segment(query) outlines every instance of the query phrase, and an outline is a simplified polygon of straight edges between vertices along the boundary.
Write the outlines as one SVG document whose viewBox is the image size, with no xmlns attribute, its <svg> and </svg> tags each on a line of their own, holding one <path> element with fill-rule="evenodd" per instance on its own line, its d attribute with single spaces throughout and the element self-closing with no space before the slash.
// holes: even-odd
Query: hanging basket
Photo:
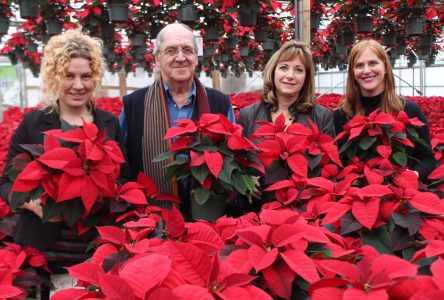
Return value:
<svg viewBox="0 0 444 300">
<path fill-rule="evenodd" d="M 335 52 L 338 54 L 346 54 L 347 52 L 347 47 L 344 45 L 337 45 L 339 44 L 335 45 Z"/>
<path fill-rule="evenodd" d="M 115 25 L 112 23 L 103 22 L 100 27 L 101 29 L 101 36 L 103 40 L 107 40 L 109 41 L 114 40 L 115 34 L 114 35 L 115 29 Z"/>
<path fill-rule="evenodd" d="M 420 35 L 424 33 L 423 29 L 425 21 L 425 19 L 423 18 L 416 18 L 418 19 L 413 19 L 408 21 L 406 25 L 406 34 L 410 36 L 415 35 Z"/>
<path fill-rule="evenodd" d="M 225 38 L 224 42 L 226 50 L 227 49 L 235 49 L 237 45 L 238 41 L 236 38 L 228 37 L 230 38 Z"/>
<path fill-rule="evenodd" d="M 399 55 L 404 55 L 406 51 L 407 47 L 407 45 L 402 43 L 397 43 L 397 47 L 395 49 L 396 54 Z"/>
<path fill-rule="evenodd" d="M 218 41 L 220 38 L 219 34 L 219 30 L 218 27 L 214 26 L 213 26 L 205 29 L 205 37 L 204 35 L 205 40 L 210 41 Z"/>
<path fill-rule="evenodd" d="M 352 31 L 343 31 L 341 35 L 341 41 L 342 45 L 350 45 L 354 43 L 355 37 L 355 33 Z"/>
<path fill-rule="evenodd" d="M 240 47 L 239 49 L 239 53 L 241 57 L 247 57 L 249 54 L 249 48 L 247 47 Z"/>
<path fill-rule="evenodd" d="M 383 36 L 383 40 L 382 41 L 383 45 L 387 46 L 391 46 L 396 45 L 396 39 L 398 35 L 398 33 L 394 31 L 390 32 L 386 32 Z"/>
<path fill-rule="evenodd" d="M 39 1 L 33 0 L 19 0 L 18 2 L 19 6 L 20 16 L 23 19 L 35 19 L 37 18 L 39 14 L 39 9 L 38 11 L 39 5 Z"/>
<path fill-rule="evenodd" d="M 132 45 L 137 47 L 145 44 L 145 35 L 141 33 L 136 33 L 138 34 L 133 34 L 131 37 L 131 41 Z"/>
<path fill-rule="evenodd" d="M 179 7 L 179 20 L 184 23 L 192 23 L 196 21 L 197 17 L 197 7 L 191 4 L 185 4 L 180 6 Z"/>
<path fill-rule="evenodd" d="M 38 50 L 38 46 L 37 44 L 33 42 L 29 42 L 27 46 L 27 50 L 30 52 L 37 52 Z"/>
<path fill-rule="evenodd" d="M 430 34 L 424 34 L 420 36 L 420 45 L 423 46 L 432 46 L 433 44 L 433 36 Z"/>
<path fill-rule="evenodd" d="M 262 46 L 263 50 L 274 50 L 274 40 L 268 38 L 267 40 L 262 43 Z"/>
<path fill-rule="evenodd" d="M 152 24 L 150 27 L 149 31 L 151 39 L 155 39 L 162 28 L 160 25 L 156 24 Z"/>
<path fill-rule="evenodd" d="M 108 12 L 109 14 L 109 18 L 111 22 L 126 22 L 128 18 L 129 10 L 129 5 L 126 3 L 111 3 L 113 4 L 109 4 Z"/>
<path fill-rule="evenodd" d="M 192 193 L 191 200 L 191 214 L 193 220 L 204 220 L 212 222 L 225 215 L 227 194 L 220 194 L 222 195 L 211 193 L 209 198 L 204 204 L 200 204 L 195 200 L 194 193 Z"/>
<path fill-rule="evenodd" d="M 6 19 L 0 18 L 0 36 L 6 34 L 8 32 L 9 26 L 9 19 Z"/>
<path fill-rule="evenodd" d="M 267 40 L 268 36 L 268 34 L 266 30 L 264 29 L 255 29 L 254 32 L 254 37 L 256 42 L 265 42 Z"/>
<path fill-rule="evenodd" d="M 62 33 L 63 27 L 63 22 L 58 20 L 55 20 L 49 19 L 45 21 L 47 32 L 48 35 L 57 35 Z"/>
<path fill-rule="evenodd" d="M 419 58 L 424 60 L 428 58 L 432 51 L 432 49 L 431 45 L 426 45 L 424 46 L 420 46 L 419 50 Z"/>
<path fill-rule="evenodd" d="M 204 56 L 206 57 L 210 57 L 214 55 L 216 51 L 216 47 L 205 47 L 204 50 Z"/>
<path fill-rule="evenodd" d="M 243 6 L 238 8 L 239 25 L 249 27 L 256 26 L 257 20 L 258 7 L 256 6 L 248 7 L 250 6 Z"/>
<path fill-rule="evenodd" d="M 322 15 L 320 14 L 316 14 L 312 13 L 311 15 L 310 13 L 310 19 L 311 29 L 317 30 L 319 27 Z"/>
<path fill-rule="evenodd" d="M 373 18 L 369 16 L 357 16 L 356 21 L 356 31 L 361 33 L 362 32 L 369 32 L 373 31 Z"/>
</svg>

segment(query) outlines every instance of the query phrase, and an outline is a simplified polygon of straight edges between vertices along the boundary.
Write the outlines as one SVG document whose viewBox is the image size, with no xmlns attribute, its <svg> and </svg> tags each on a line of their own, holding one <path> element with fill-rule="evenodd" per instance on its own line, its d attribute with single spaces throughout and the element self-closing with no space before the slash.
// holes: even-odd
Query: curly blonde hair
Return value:
<svg viewBox="0 0 444 300">
<path fill-rule="evenodd" d="M 275 52 L 266 64 L 263 76 L 264 85 L 261 100 L 272 105 L 272 111 L 276 111 L 278 108 L 278 99 L 276 98 L 275 91 L 274 77 L 276 66 L 283 61 L 288 61 L 299 57 L 304 65 L 306 70 L 306 75 L 304 83 L 298 99 L 296 99 L 296 108 L 298 112 L 306 113 L 313 109 L 315 105 L 315 91 L 314 66 L 311 52 L 309 46 L 305 43 L 291 40 L 283 44 L 277 52 Z"/>
<path fill-rule="evenodd" d="M 364 115 L 364 110 L 361 101 L 361 89 L 355 78 L 354 71 L 357 60 L 365 50 L 370 49 L 384 64 L 386 72 L 384 80 L 384 88 L 383 97 L 381 103 L 381 111 L 389 114 L 403 110 L 404 104 L 402 98 L 396 94 L 393 69 L 388 56 L 382 45 L 378 42 L 372 39 L 364 39 L 354 45 L 350 52 L 349 61 L 348 74 L 344 99 L 340 106 L 348 118 L 350 119 L 357 115 Z"/>
<path fill-rule="evenodd" d="M 102 41 L 97 38 L 93 38 L 77 30 L 67 30 L 64 34 L 53 36 L 44 48 L 43 58 L 42 59 L 41 70 L 43 85 L 43 99 L 42 104 L 46 107 L 50 107 L 57 112 L 59 111 L 58 98 L 61 91 L 63 81 L 66 75 L 66 71 L 71 58 L 83 58 L 89 60 L 92 73 L 93 86 L 96 94 L 100 91 L 102 87 L 101 83 L 103 75 L 106 69 L 106 64 L 102 54 Z M 92 98 L 88 106 L 92 107 L 93 103 Z"/>
</svg>

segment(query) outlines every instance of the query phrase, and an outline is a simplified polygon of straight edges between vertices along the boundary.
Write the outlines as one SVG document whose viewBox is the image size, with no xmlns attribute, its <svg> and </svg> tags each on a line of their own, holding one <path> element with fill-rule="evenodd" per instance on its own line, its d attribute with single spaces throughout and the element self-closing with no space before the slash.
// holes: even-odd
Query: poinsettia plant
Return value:
<svg viewBox="0 0 444 300">
<path fill-rule="evenodd" d="M 365 162 L 374 157 L 378 156 L 377 149 L 377 145 L 383 145 L 390 146 L 392 150 L 390 160 L 395 164 L 402 167 L 406 167 L 408 158 L 414 159 L 408 156 L 407 147 L 413 147 L 413 141 L 425 145 L 425 142 L 420 139 L 417 132 L 415 131 L 415 127 L 420 127 L 424 125 L 417 117 L 409 119 L 406 113 L 401 111 L 392 115 L 375 110 L 368 116 L 360 115 L 355 117 L 343 127 L 343 131 L 337 135 L 336 140 L 341 146 L 340 151 L 342 162 L 348 162 L 356 156 L 361 160 Z"/>
<path fill-rule="evenodd" d="M 195 199 L 199 204 L 203 204 L 209 199 L 211 191 L 223 189 L 227 191 L 236 191 L 243 195 L 249 194 L 255 187 L 252 176 L 262 174 L 265 170 L 257 157 L 258 152 L 256 146 L 249 140 L 242 136 L 242 129 L 240 125 L 231 123 L 226 117 L 220 114 L 205 114 L 196 122 L 188 119 L 178 120 L 178 125 L 170 128 L 165 135 L 165 139 L 175 138 L 168 152 L 156 156 L 155 161 L 175 158 L 167 167 L 167 180 L 175 176 L 179 179 L 191 177 L 196 184 L 194 190 Z"/>
<path fill-rule="evenodd" d="M 276 199 L 280 204 L 287 205 L 295 201 L 299 190 L 303 187 L 307 178 L 318 176 L 323 172 L 328 169 L 338 170 L 337 166 L 342 166 L 337 149 L 335 145 L 332 137 L 318 130 L 315 124 L 308 119 L 308 126 L 296 122 L 288 126 L 285 123 L 285 115 L 281 115 L 273 122 L 257 121 L 261 125 L 251 137 L 258 142 L 258 148 L 261 152 L 258 157 L 268 169 L 264 179 L 265 191 L 273 191 L 274 196 L 272 198 Z"/>
<path fill-rule="evenodd" d="M 97 212 L 111 200 L 116 193 L 116 182 L 120 173 L 120 164 L 125 162 L 121 150 L 116 141 L 107 139 L 105 131 L 99 132 L 96 125 L 84 122 L 82 127 L 64 132 L 59 129 L 44 132 L 46 137 L 44 146 L 34 145 L 20 145 L 27 151 L 16 156 L 13 160 L 13 165 L 8 174 L 14 182 L 11 197 L 11 207 L 15 209 L 21 206 L 24 202 L 40 198 L 43 206 L 43 222 L 57 216 L 62 216 L 70 227 L 77 223 L 79 229 L 89 225 Z M 140 191 L 141 200 L 136 201 L 136 205 L 146 200 L 142 192 Z"/>
</svg>

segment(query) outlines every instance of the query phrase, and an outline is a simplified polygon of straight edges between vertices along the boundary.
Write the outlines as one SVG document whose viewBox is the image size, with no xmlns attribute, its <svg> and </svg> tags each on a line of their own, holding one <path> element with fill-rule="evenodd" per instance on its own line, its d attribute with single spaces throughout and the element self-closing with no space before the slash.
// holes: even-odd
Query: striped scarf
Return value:
<svg viewBox="0 0 444 300">
<path fill-rule="evenodd" d="M 172 182 L 165 182 L 166 166 L 170 162 L 166 160 L 161 162 L 153 163 L 152 160 L 159 154 L 168 151 L 171 144 L 171 140 L 163 140 L 169 126 L 168 105 L 166 95 L 163 86 L 161 77 L 149 87 L 145 97 L 144 125 L 142 140 L 143 162 L 143 167 L 144 173 L 153 179 L 162 193 L 169 193 L 179 197 L 177 186 L 174 178 Z M 203 113 L 211 113 L 206 90 L 196 76 L 194 79 L 196 86 L 196 100 L 197 110 L 194 114 L 198 120 Z"/>
</svg>

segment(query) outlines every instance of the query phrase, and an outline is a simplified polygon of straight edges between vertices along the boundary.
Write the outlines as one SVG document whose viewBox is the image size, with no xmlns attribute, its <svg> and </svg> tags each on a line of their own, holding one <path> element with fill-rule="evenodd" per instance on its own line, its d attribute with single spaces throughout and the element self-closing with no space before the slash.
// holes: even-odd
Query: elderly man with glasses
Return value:
<svg viewBox="0 0 444 300">
<path fill-rule="evenodd" d="M 154 54 L 156 65 L 160 72 L 159 78 L 150 86 L 137 90 L 123 98 L 123 108 L 120 118 L 122 130 L 126 133 L 128 153 L 128 162 L 131 168 L 132 175 L 135 179 L 140 170 L 152 178 L 158 186 L 161 192 L 172 194 L 178 190 L 178 196 L 182 201 L 181 210 L 185 217 L 189 216 L 189 201 L 190 183 L 185 181 L 179 182 L 176 189 L 174 183 L 164 181 L 165 169 L 165 163 L 152 163 L 152 159 L 159 154 L 168 150 L 168 141 L 162 140 L 169 127 L 176 125 L 175 120 L 186 119 L 198 120 L 203 113 L 221 113 L 234 122 L 234 113 L 228 97 L 215 89 L 204 87 L 195 75 L 195 69 L 198 63 L 197 50 L 197 44 L 192 31 L 188 26 L 178 23 L 166 25 L 156 37 Z"/>
</svg>

